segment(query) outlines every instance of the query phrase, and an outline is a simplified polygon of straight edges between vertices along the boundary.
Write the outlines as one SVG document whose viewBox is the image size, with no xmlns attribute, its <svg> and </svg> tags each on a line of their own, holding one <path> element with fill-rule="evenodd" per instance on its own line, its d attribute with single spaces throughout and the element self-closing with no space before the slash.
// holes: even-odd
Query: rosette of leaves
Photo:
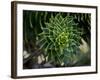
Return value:
<svg viewBox="0 0 100 80">
<path fill-rule="evenodd" d="M 81 39 L 82 32 L 81 34 L 80 29 L 78 29 L 77 25 L 78 24 L 74 22 L 74 17 L 70 16 L 63 17 L 60 13 L 55 16 L 51 15 L 51 19 L 50 17 L 49 22 L 43 22 L 45 23 L 45 27 L 43 27 L 43 26 L 40 21 L 42 31 L 39 35 L 38 33 L 37 42 L 36 44 L 39 45 L 39 49 L 42 50 L 43 50 L 46 62 L 52 62 L 50 63 L 56 66 L 72 66 L 74 63 L 76 58 L 76 54 L 77 55 L 79 54 L 78 50 L 79 52 L 79 47 Z"/>
</svg>

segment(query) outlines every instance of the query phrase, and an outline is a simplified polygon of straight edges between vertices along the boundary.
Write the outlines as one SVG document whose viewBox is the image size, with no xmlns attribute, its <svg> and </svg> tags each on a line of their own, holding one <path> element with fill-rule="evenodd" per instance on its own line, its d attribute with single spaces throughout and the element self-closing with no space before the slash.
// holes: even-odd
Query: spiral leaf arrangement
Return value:
<svg viewBox="0 0 100 80">
<path fill-rule="evenodd" d="M 39 48 L 44 51 L 44 55 L 46 56 L 46 60 L 47 62 L 49 61 L 53 63 L 51 64 L 62 66 L 68 66 L 68 65 L 72 60 L 74 54 L 74 57 L 77 53 L 78 54 L 79 47 L 82 33 L 80 31 L 77 26 L 77 23 L 74 22 L 74 18 L 72 16 L 68 16 L 64 17 L 60 14 L 58 14 L 55 16 L 51 15 L 51 19 L 50 17 L 49 22 L 45 22 L 45 26 L 47 27 L 43 27 L 41 23 L 41 27 L 42 31 L 39 35 L 38 33 L 37 41 L 37 45 L 39 45 Z"/>
</svg>

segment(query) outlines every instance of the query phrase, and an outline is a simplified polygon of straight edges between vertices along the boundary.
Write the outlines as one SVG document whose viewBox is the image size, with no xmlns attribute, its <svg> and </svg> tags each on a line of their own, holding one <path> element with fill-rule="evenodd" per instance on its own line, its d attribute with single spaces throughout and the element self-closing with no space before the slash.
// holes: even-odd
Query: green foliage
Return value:
<svg viewBox="0 0 100 80">
<path fill-rule="evenodd" d="M 38 35 L 37 44 L 38 45 L 40 45 L 40 49 L 42 49 L 45 53 L 45 54 L 47 57 L 47 61 L 52 61 L 52 63 L 56 65 L 60 65 L 61 66 L 63 62 L 65 66 L 69 64 L 66 63 L 68 59 L 69 58 L 70 58 L 72 54 L 77 54 L 77 50 L 79 49 L 80 42 L 82 33 L 79 31 L 77 25 L 74 21 L 74 17 L 70 16 L 62 17 L 62 15 L 60 13 L 58 14 L 54 17 L 55 16 L 51 15 L 51 19 L 50 17 L 48 24 L 46 21 L 45 23 L 46 27 L 44 27 L 41 25 L 42 32 Z M 69 57 L 68 56 L 69 54 Z"/>
<path fill-rule="evenodd" d="M 80 27 L 82 31 L 83 35 L 82 34 L 82 38 L 84 38 L 84 40 L 88 42 L 89 45 L 91 41 L 89 40 L 91 40 L 90 35 L 91 37 L 91 14 L 82 13 L 78 13 L 76 14 L 69 14 L 75 18 L 75 22 L 79 23 L 78 24 L 78 27 Z"/>
<path fill-rule="evenodd" d="M 88 62 L 86 59 L 86 61 L 84 60 L 80 54 L 79 46 L 81 43 L 81 38 L 83 38 L 87 43 L 88 41 L 90 47 L 91 38 L 90 40 L 91 30 L 91 24 L 90 19 L 91 21 L 91 16 L 90 14 L 82 13 L 66 13 L 62 12 L 58 13 L 59 12 L 54 12 L 32 11 L 28 11 L 24 10 L 23 13 L 23 44 L 24 50 L 28 51 L 29 52 L 34 53 L 34 51 L 40 49 L 43 53 L 40 54 L 43 54 L 45 58 L 45 62 L 49 62 L 55 66 L 78 66 L 75 64 L 79 64 L 85 65 L 85 63 L 85 62 Z M 36 63 L 36 60 L 33 60 L 34 63 Z M 82 63 L 82 59 L 84 61 L 85 61 L 84 63 Z M 33 58 L 36 58 L 35 54 Z M 35 52 L 36 56 L 38 53 L 36 54 Z M 79 61 L 80 59 L 81 61 Z"/>
</svg>

